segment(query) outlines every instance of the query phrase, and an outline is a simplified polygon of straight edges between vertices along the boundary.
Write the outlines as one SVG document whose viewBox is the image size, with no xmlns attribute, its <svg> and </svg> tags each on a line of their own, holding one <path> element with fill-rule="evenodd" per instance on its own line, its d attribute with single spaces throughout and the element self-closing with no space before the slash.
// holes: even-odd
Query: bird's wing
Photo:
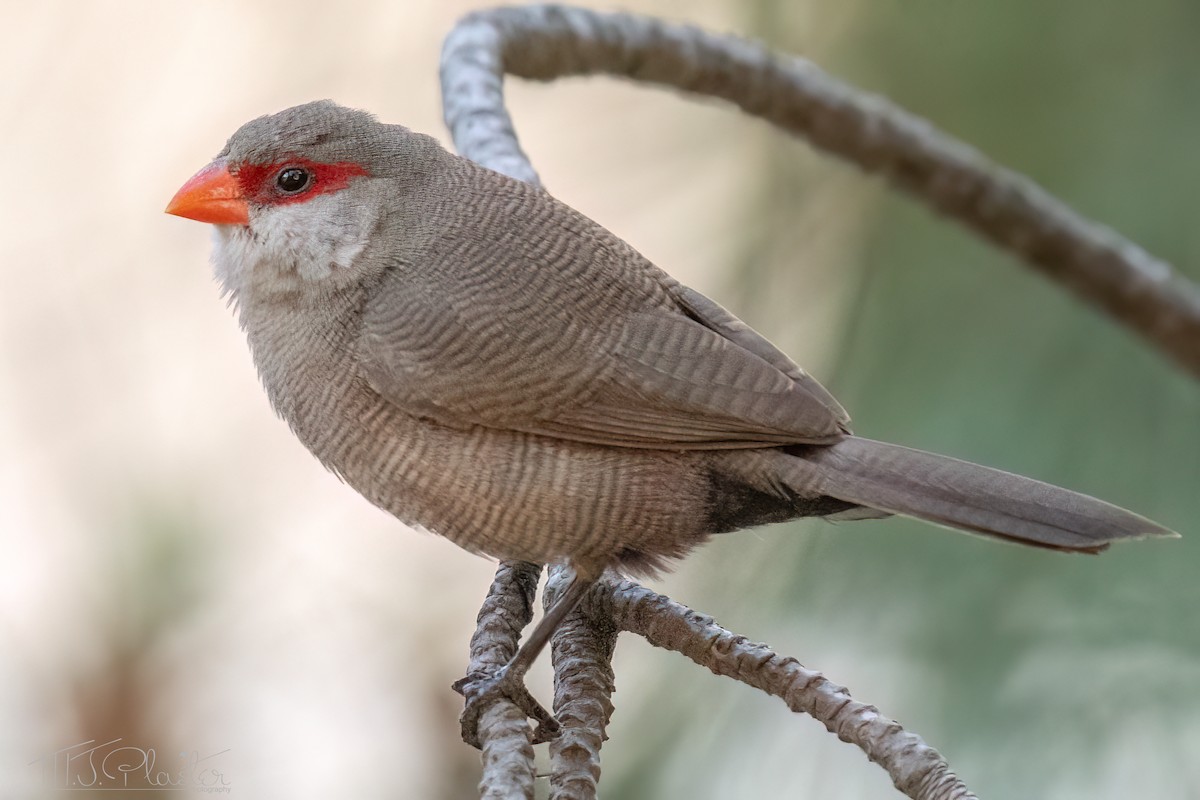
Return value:
<svg viewBox="0 0 1200 800">
<path fill-rule="evenodd" d="M 669 449 L 716 449 L 834 441 L 845 432 L 845 414 L 812 378 L 791 376 L 738 342 L 684 314 L 655 309 L 624 318 L 616 336 L 589 336 L 567 317 L 512 318 L 497 309 L 497 319 L 477 324 L 453 304 L 432 305 L 398 280 L 384 280 L 364 311 L 362 350 L 369 380 L 382 395 L 408 412 L 457 427 L 481 425 L 609 445 Z M 538 337 L 522 334 L 541 325 Z"/>
<path fill-rule="evenodd" d="M 409 264 L 394 264 L 376 284 L 363 311 L 360 351 L 367 379 L 380 394 L 406 412 L 457 427 L 484 426 L 607 445 L 663 449 L 725 449 L 796 443 L 828 443 L 846 432 L 846 413 L 821 386 L 754 331 L 710 299 L 673 281 L 619 239 L 559 203 L 558 214 L 539 214 L 530 230 L 523 230 L 528 212 L 495 221 L 502 234 L 484 240 L 460 230 L 440 237 Z M 519 188 L 512 206 L 527 199 Z"/>
<path fill-rule="evenodd" d="M 754 353 L 687 316 L 657 310 L 633 315 L 627 319 L 619 342 L 606 355 L 613 368 L 601 391 L 584 403 L 560 409 L 554 415 L 540 421 L 537 432 L 604 443 L 642 446 L 720 448 L 803 442 L 816 443 L 839 439 L 845 433 L 836 414 L 800 383 Z"/>
<path fill-rule="evenodd" d="M 833 396 L 820 383 L 810 376 L 785 354 L 755 330 L 722 306 L 694 289 L 671 280 L 668 289 L 688 315 L 705 326 L 762 359 L 791 378 L 830 410 L 844 427 L 850 423 L 849 415 Z"/>
</svg>

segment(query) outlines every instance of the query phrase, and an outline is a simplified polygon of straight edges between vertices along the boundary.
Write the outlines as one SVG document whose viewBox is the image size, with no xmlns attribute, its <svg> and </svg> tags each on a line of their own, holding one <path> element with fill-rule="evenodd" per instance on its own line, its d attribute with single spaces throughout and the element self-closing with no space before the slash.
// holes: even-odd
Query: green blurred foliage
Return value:
<svg viewBox="0 0 1200 800">
<path fill-rule="evenodd" d="M 1131 335 L 1025 267 L 904 197 L 888 192 L 870 214 L 861 260 L 846 266 L 848 280 L 861 282 L 847 313 L 836 372 L 826 381 L 855 417 L 856 432 L 1007 468 L 1110 499 L 1181 531 L 1184 540 L 1128 544 L 1098 558 L 1072 557 L 966 540 L 905 519 L 843 525 L 796 523 L 793 537 L 772 529 L 766 546 L 727 536 L 706 552 L 713 580 L 703 608 L 748 636 L 792 618 L 805 649 L 780 647 L 838 678 L 839 645 L 879 654 L 879 664 L 853 665 L 874 692 L 861 692 L 941 748 L 981 797 L 1124 797 L 1136 785 L 1143 796 L 1200 797 L 1200 775 L 1192 764 L 1199 741 L 1200 655 L 1200 385 Z M 923 115 L 1199 280 L 1200 94 L 1200 4 L 1186 0 L 971 3 L 918 0 L 855 4 L 856 21 L 822 66 Z M 807 768 L 808 761 L 778 765 L 766 749 L 736 748 L 739 737 L 767 749 L 774 736 L 808 749 L 819 734 L 746 688 L 720 685 L 687 665 L 664 662 L 680 714 L 665 713 L 657 696 L 652 713 L 617 707 L 643 736 L 637 755 L 606 760 L 606 784 L 614 797 L 759 797 L 771 772 Z M 784 142 L 765 158 L 754 232 L 770 240 L 795 236 L 795 210 L 812 186 L 796 185 L 797 146 Z M 761 328 L 774 275 L 805 269 L 762 241 L 747 241 L 737 309 Z M 753 32 L 779 48 L 800 52 L 819 34 L 796 30 L 785 2 L 754 3 Z M 795 782 L 819 797 L 894 797 L 885 780 L 862 785 L 846 775 Z M 863 772 L 871 770 L 860 757 L 844 763 Z"/>
</svg>

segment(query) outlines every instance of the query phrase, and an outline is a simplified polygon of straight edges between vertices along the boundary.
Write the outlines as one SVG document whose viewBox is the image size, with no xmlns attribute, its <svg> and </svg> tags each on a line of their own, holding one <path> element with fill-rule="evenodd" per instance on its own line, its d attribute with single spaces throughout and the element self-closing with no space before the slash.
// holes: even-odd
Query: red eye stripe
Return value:
<svg viewBox="0 0 1200 800">
<path fill-rule="evenodd" d="M 301 158 L 293 158 L 267 165 L 251 164 L 241 164 L 232 169 L 244 197 L 260 204 L 281 205 L 304 201 L 318 195 L 332 193 L 345 188 L 352 178 L 370 175 L 361 164 L 353 162 L 320 163 Z M 276 180 L 280 172 L 287 168 L 301 168 L 309 173 L 309 185 L 297 193 L 285 193 L 277 187 Z"/>
</svg>

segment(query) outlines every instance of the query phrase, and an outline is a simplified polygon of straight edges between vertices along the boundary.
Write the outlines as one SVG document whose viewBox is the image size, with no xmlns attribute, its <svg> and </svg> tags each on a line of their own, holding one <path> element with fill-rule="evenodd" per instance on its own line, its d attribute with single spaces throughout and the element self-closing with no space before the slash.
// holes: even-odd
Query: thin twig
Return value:
<svg viewBox="0 0 1200 800">
<path fill-rule="evenodd" d="M 853 700 L 846 689 L 829 681 L 821 673 L 805 668 L 793 658 L 780 656 L 763 644 L 754 643 L 719 626 L 713 619 L 630 581 L 608 581 L 582 601 L 586 612 L 611 619 L 618 628 L 643 636 L 651 644 L 680 653 L 717 674 L 730 677 L 784 700 L 790 710 L 809 714 L 844 741 L 856 745 L 887 771 L 898 789 L 915 800 L 975 800 L 975 795 L 952 773 L 942 756 L 915 734 L 904 730 L 898 723 L 880 714 L 876 708 Z"/>
<path fill-rule="evenodd" d="M 534 602 L 541 567 L 525 562 L 502 562 L 477 617 L 477 628 L 471 640 L 468 675 L 493 672 L 507 663 L 515 655 L 521 631 L 532 619 Z M 480 784 L 481 796 L 484 800 L 533 799 L 535 772 L 531 730 L 524 712 L 512 702 L 501 697 L 489 702 L 480 716 L 476 735 L 480 745 L 483 770 Z"/>
<path fill-rule="evenodd" d="M 837 80 L 804 59 L 773 53 L 757 43 L 630 14 L 604 14 L 570 6 L 542 5 L 481 11 L 464 18 L 446 39 L 441 62 L 445 117 L 460 153 L 521 180 L 537 182 L 537 176 L 519 147 L 503 98 L 503 73 L 544 81 L 570 75 L 605 73 L 721 98 L 871 172 L 875 172 L 1027 262 L 1134 331 L 1194 375 L 1200 376 L 1200 288 L 1167 265 L 1106 227 L 1086 219 L 1023 176 L 992 163 L 974 149 L 884 99 Z"/>
<path fill-rule="evenodd" d="M 592 800 L 596 797 L 600 771 L 600 749 L 606 737 L 605 730 L 613 712 L 611 697 L 615 685 L 611 660 L 619 631 L 608 616 L 587 613 L 585 606 L 576 609 L 562 624 L 552 640 L 552 657 L 555 679 L 554 712 L 562 727 L 560 733 L 550 744 L 551 769 L 550 800 Z M 561 567 L 551 568 L 543 600 L 548 609 L 572 578 L 571 572 Z"/>
</svg>

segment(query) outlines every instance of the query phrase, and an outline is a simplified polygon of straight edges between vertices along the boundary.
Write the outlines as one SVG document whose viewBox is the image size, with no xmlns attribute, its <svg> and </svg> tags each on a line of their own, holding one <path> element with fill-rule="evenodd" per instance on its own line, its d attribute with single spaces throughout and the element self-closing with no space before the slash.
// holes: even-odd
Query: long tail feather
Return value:
<svg viewBox="0 0 1200 800">
<path fill-rule="evenodd" d="M 948 457 L 851 436 L 832 446 L 804 448 L 800 454 L 804 461 L 802 483 L 833 497 L 881 511 L 909 516 L 945 526 L 1038 547 L 1077 552 L 1099 552 L 1116 540 L 1178 535 L 1149 520 L 1101 500 L 1024 477 Z"/>
</svg>

